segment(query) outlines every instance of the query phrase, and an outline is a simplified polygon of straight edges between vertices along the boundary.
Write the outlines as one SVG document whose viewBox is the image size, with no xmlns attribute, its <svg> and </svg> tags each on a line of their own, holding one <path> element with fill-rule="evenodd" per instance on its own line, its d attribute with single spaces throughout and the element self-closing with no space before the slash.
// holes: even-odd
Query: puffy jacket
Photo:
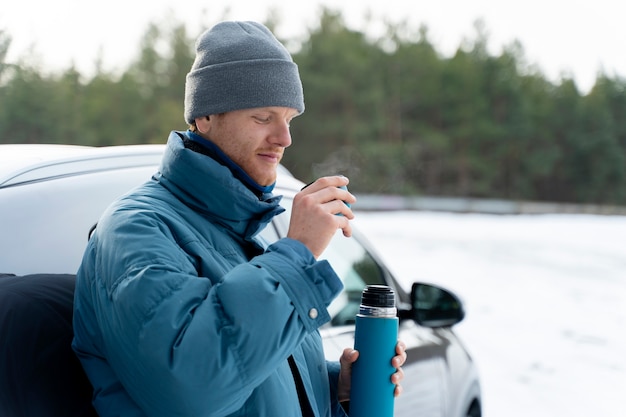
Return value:
<svg viewBox="0 0 626 417">
<path fill-rule="evenodd" d="M 265 248 L 254 237 L 274 216 L 284 210 L 278 205 L 280 198 L 269 194 L 259 198 L 234 177 L 230 170 L 209 157 L 185 148 L 179 132 L 172 132 L 158 173 L 149 181 L 116 201 L 105 211 L 89 243 L 77 275 L 75 299 L 73 347 L 94 387 L 94 405 L 101 416 L 262 416 L 273 417 L 301 415 L 295 383 L 287 358 L 293 355 L 315 416 L 345 416 L 337 400 L 338 362 L 326 362 L 318 328 L 330 319 L 326 307 L 343 288 L 340 280 L 327 262 L 317 261 L 301 242 L 285 238 Z"/>
</svg>

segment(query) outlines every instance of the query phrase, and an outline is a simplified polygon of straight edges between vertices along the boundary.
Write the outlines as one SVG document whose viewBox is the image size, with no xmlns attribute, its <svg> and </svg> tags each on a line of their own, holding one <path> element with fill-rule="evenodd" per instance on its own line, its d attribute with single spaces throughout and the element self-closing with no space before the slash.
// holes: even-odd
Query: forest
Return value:
<svg viewBox="0 0 626 417">
<path fill-rule="evenodd" d="M 320 13 L 319 22 L 303 39 L 282 39 L 299 67 L 305 94 L 306 111 L 291 123 L 293 144 L 286 152 L 282 163 L 304 182 L 322 175 L 340 173 L 349 177 L 352 192 L 626 205 L 626 78 L 598 73 L 593 88 L 583 94 L 573 79 L 565 75 L 557 82 L 550 81 L 526 58 L 520 41 L 507 45 L 497 54 L 487 52 L 488 37 L 484 22 L 476 21 L 474 38 L 462 41 L 453 55 L 443 57 L 430 40 L 427 26 L 412 27 L 405 23 L 386 23 L 385 34 L 376 38 L 347 27 L 341 14 L 324 8 Z M 0 143 L 59 143 L 97 146 L 165 142 L 170 131 L 187 129 L 183 116 L 184 82 L 194 58 L 194 42 L 199 33 L 189 33 L 183 22 L 158 22 L 147 26 L 134 60 L 122 71 L 106 70 L 96 61 L 94 74 L 80 74 L 73 65 L 56 73 L 48 73 L 38 65 L 36 59 L 21 58 L 19 62 L 6 62 L 12 36 L 0 27 Z M 264 23 L 272 29 L 279 23 L 271 17 Z"/>
</svg>

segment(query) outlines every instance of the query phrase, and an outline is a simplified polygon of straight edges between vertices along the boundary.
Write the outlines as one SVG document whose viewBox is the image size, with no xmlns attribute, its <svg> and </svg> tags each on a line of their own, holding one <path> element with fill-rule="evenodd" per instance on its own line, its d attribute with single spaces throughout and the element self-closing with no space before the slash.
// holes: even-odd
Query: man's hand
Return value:
<svg viewBox="0 0 626 417">
<path fill-rule="evenodd" d="M 340 370 L 338 386 L 338 399 L 340 402 L 349 401 L 350 397 L 352 364 L 358 360 L 359 352 L 350 348 L 345 348 L 340 359 Z M 403 389 L 400 383 L 404 379 L 404 374 L 402 367 L 406 361 L 406 346 L 404 342 L 398 341 L 396 345 L 396 354 L 391 361 L 392 366 L 396 368 L 396 372 L 391 376 L 391 380 L 395 386 L 394 396 L 397 397 L 402 394 Z"/>
<path fill-rule="evenodd" d="M 337 187 L 348 185 L 349 180 L 343 176 L 322 177 L 307 186 L 294 197 L 289 229 L 286 237 L 298 240 L 308 247 L 316 259 L 321 255 L 338 229 L 342 230 L 344 236 L 349 237 L 352 233 L 350 222 L 354 217 L 352 210 L 344 202 L 351 204 L 356 203 L 356 198 L 348 191 Z"/>
<path fill-rule="evenodd" d="M 397 397 L 401 395 L 403 391 L 403 387 L 400 384 L 404 377 L 404 373 L 402 367 L 406 361 L 407 357 L 406 350 L 406 346 L 404 342 L 398 341 L 396 348 L 396 356 L 392 360 L 392 366 L 396 368 L 396 372 L 390 377 L 392 381 L 396 386 L 394 393 L 394 396 Z"/>
<path fill-rule="evenodd" d="M 338 385 L 338 398 L 339 402 L 350 401 L 351 379 L 352 364 L 358 359 L 359 352 L 350 348 L 345 348 L 340 359 L 340 371 Z"/>
</svg>

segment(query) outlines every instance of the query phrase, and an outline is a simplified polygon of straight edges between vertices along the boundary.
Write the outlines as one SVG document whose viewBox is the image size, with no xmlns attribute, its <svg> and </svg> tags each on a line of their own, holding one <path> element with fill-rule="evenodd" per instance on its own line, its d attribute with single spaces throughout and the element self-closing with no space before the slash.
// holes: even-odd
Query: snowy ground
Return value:
<svg viewBox="0 0 626 417">
<path fill-rule="evenodd" d="M 365 231 L 398 278 L 409 287 L 411 282 L 417 280 L 440 284 L 455 291 L 464 301 L 467 313 L 465 320 L 456 327 L 478 365 L 483 387 L 484 417 L 626 417 L 626 217 L 578 215 L 505 216 L 414 212 L 357 212 L 357 224 Z"/>
</svg>

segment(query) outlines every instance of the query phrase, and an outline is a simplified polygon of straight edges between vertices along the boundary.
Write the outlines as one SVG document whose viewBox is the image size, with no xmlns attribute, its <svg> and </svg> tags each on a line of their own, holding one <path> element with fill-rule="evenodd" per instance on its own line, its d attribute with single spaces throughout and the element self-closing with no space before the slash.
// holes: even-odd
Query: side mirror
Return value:
<svg viewBox="0 0 626 417">
<path fill-rule="evenodd" d="M 402 314 L 404 317 L 412 319 L 422 326 L 432 328 L 450 327 L 462 321 L 465 316 L 465 312 L 461 301 L 454 293 L 436 286 L 417 282 L 412 284 L 411 295 L 411 310 Z"/>
</svg>

